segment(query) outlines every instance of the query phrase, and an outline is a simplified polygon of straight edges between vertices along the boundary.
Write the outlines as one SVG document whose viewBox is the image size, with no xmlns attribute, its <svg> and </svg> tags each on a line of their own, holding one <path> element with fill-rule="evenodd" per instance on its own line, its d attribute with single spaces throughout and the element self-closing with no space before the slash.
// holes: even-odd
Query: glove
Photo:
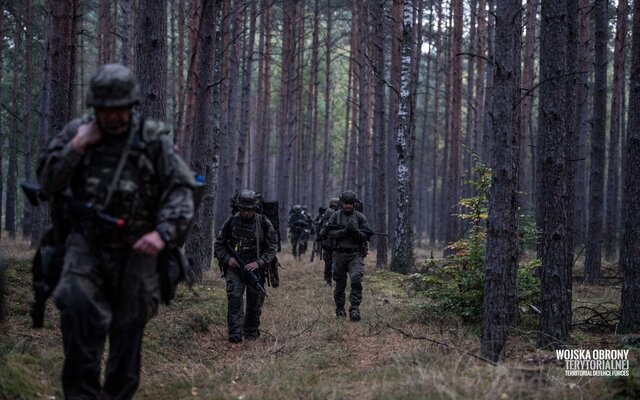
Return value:
<svg viewBox="0 0 640 400">
<path fill-rule="evenodd" d="M 353 232 L 359 231 L 358 230 L 355 224 L 351 220 L 347 225 L 345 229 L 347 233 L 355 233 Z"/>
</svg>

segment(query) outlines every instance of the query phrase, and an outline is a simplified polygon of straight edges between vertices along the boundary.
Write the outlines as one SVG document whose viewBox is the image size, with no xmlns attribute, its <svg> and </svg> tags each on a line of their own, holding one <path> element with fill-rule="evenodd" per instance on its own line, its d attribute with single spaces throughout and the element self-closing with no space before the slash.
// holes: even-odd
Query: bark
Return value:
<svg viewBox="0 0 640 400">
<path fill-rule="evenodd" d="M 640 106 L 640 0 L 633 0 L 633 14 L 631 48 L 631 58 L 629 89 L 629 107 L 628 112 L 626 153 L 623 174 L 624 179 L 622 201 L 622 235 L 620 259 L 620 268 L 623 273 L 621 300 L 620 324 L 618 328 L 618 333 L 637 333 L 640 329 L 640 245 L 638 241 L 640 234 L 640 174 L 640 115 L 637 111 Z"/>
<path fill-rule="evenodd" d="M 218 55 L 216 51 L 216 29 L 220 23 L 219 0 L 202 0 L 202 12 L 197 29 L 198 31 L 196 45 L 198 53 L 202 55 L 198 60 L 196 73 L 199 77 L 196 89 L 196 104 L 193 140 L 192 144 L 193 150 L 191 162 L 191 168 L 198 174 L 204 176 L 204 185 L 201 203 L 195 215 L 194 220 L 186 246 L 187 253 L 191 255 L 194 262 L 193 266 L 198 280 L 202 279 L 203 272 L 209 270 L 211 266 L 213 245 L 213 215 L 214 197 L 217 181 L 219 143 L 218 97 L 216 81 L 219 76 L 219 68 Z"/>
<path fill-rule="evenodd" d="M 535 191 L 532 182 L 536 180 L 535 153 L 535 146 L 526 144 L 533 144 L 535 140 L 533 126 L 533 108 L 535 96 L 535 90 L 534 86 L 535 78 L 535 43 L 537 28 L 537 4 L 531 0 L 526 6 L 526 32 L 524 40 L 523 57 L 522 82 L 523 97 L 520 108 L 521 110 L 521 150 L 528 154 L 521 155 L 521 160 L 528 156 L 530 163 L 529 169 L 523 161 L 520 165 L 520 176 L 519 181 L 520 191 L 524 194 L 522 197 L 522 205 L 524 210 L 529 211 L 533 208 Z M 530 174 L 526 175 L 526 171 L 530 171 Z"/>
<path fill-rule="evenodd" d="M 138 31 L 136 49 L 136 73 L 141 93 L 141 103 L 140 107 L 142 114 L 147 117 L 162 121 L 166 119 L 167 46 L 167 39 L 166 2 L 153 0 L 139 0 L 137 18 Z"/>
<path fill-rule="evenodd" d="M 411 224 L 412 213 L 411 200 L 411 172 L 410 167 L 412 154 L 410 137 L 413 129 L 413 111 L 411 107 L 411 99 L 413 88 L 411 69 L 413 42 L 413 8 L 411 0 L 404 0 L 402 24 L 403 28 L 401 54 L 399 104 L 397 115 L 396 147 L 398 164 L 397 171 L 397 198 L 395 236 L 392 253 L 391 270 L 407 274 L 413 267 L 413 249 L 412 238 L 413 234 Z"/>
<path fill-rule="evenodd" d="M 591 146 L 589 198 L 589 214 L 586 253 L 584 270 L 585 282 L 589 284 L 597 284 L 600 279 L 601 262 L 603 213 L 606 127 L 607 75 L 607 35 L 608 29 L 607 0 L 595 0 L 594 5 L 595 20 L 594 81 L 593 112 L 593 125 L 591 135 Z"/>
<path fill-rule="evenodd" d="M 489 195 L 489 212 L 487 226 L 486 259 L 484 278 L 484 309 L 482 343 L 482 354 L 495 362 L 503 358 L 509 329 L 515 325 L 517 318 L 516 274 L 518 263 L 518 242 L 517 225 L 520 147 L 520 81 L 521 21 L 520 12 L 521 4 L 520 0 L 498 0 L 496 6 L 494 74 L 492 124 L 495 128 L 492 137 L 492 155 L 491 159 L 492 177 Z"/>
<path fill-rule="evenodd" d="M 460 55 L 461 49 L 463 22 L 463 9 L 462 0 L 456 0 L 452 1 L 453 17 L 452 54 L 452 83 L 451 81 L 452 100 L 450 113 L 451 123 L 451 131 L 449 137 L 449 150 L 447 168 L 445 178 L 446 202 L 445 205 L 448 213 L 446 226 L 445 239 L 448 244 L 455 242 L 459 238 L 460 224 L 458 214 L 460 195 L 460 154 L 461 128 L 461 113 L 462 109 L 461 105 L 462 95 L 462 63 Z M 452 251 L 447 248 L 444 254 L 449 255 Z"/>
<path fill-rule="evenodd" d="M 32 161 L 33 163 L 32 148 L 31 119 L 32 111 L 32 83 L 33 77 L 32 54 L 32 13 L 31 0 L 24 0 L 24 25 L 25 41 L 24 64 L 24 74 L 25 74 L 23 103 L 21 119 L 22 118 L 24 166 L 24 181 L 32 181 Z M 22 226 L 22 233 L 24 238 L 29 238 L 31 234 L 32 222 L 32 208 L 28 201 L 23 201 L 24 207 Z M 2 193 L 1 187 L 0 193 Z"/>
<path fill-rule="evenodd" d="M 612 88 L 609 143 L 608 154 L 607 187 L 606 208 L 604 232 L 604 251 L 606 259 L 611 260 L 615 257 L 619 238 L 617 223 L 619 215 L 619 186 L 620 178 L 619 167 L 620 139 L 622 112 L 622 87 L 624 83 L 625 71 L 625 56 L 627 29 L 626 22 L 628 10 L 627 0 L 618 0 L 614 56 L 614 71 Z"/>
<path fill-rule="evenodd" d="M 543 0 L 541 4 L 541 23 L 540 62 L 538 158 L 540 167 L 540 189 L 538 203 L 540 211 L 542 235 L 541 240 L 541 311 L 538 344 L 542 346 L 557 347 L 568 338 L 571 312 L 569 307 L 571 296 L 570 270 L 573 260 L 567 257 L 566 244 L 570 227 L 568 204 L 567 182 L 569 163 L 565 153 L 567 140 L 565 103 L 566 93 L 557 89 L 565 82 L 566 73 L 567 1 Z"/>
<path fill-rule="evenodd" d="M 22 51 L 21 21 L 14 16 L 14 32 L 13 41 L 15 46 L 13 53 L 12 68 L 13 74 L 11 88 L 11 101 L 10 105 L 11 113 L 11 128 L 9 136 L 9 148 L 14 150 L 9 152 L 7 175 L 5 213 L 5 228 L 10 238 L 15 238 L 17 226 L 17 191 L 18 169 L 18 154 L 19 150 L 18 137 L 19 121 L 18 108 L 19 100 L 18 87 L 20 78 L 19 74 L 20 68 L 20 60 L 19 56 Z M 20 49 L 20 52 L 15 50 Z"/>
<path fill-rule="evenodd" d="M 121 28 L 120 32 L 121 40 L 121 63 L 129 67 L 132 63 L 132 53 L 131 55 L 132 47 L 132 29 L 131 25 L 132 11 L 132 0 L 120 0 L 121 13 Z"/>
<path fill-rule="evenodd" d="M 388 128 L 387 157 L 387 169 L 390 173 L 388 175 L 388 187 L 387 191 L 388 195 L 387 203 L 389 232 L 395 232 L 396 228 L 397 218 L 392 217 L 391 211 L 397 208 L 398 183 L 397 174 L 392 172 L 398 171 L 398 156 L 395 151 L 397 142 L 398 120 L 399 98 L 401 69 L 401 47 L 403 35 L 403 0 L 393 0 L 392 7 L 391 30 L 391 56 L 390 87 L 388 91 L 388 104 L 389 110 L 387 124 Z M 398 239 L 394 236 L 393 241 Z"/>
<path fill-rule="evenodd" d="M 113 32 L 111 31 L 115 25 L 112 18 L 112 12 L 111 8 L 113 1 L 109 0 L 100 0 L 98 16 L 98 33 L 97 31 L 98 55 L 97 64 L 100 65 L 107 63 L 114 62 L 115 48 L 115 44 Z"/>
<path fill-rule="evenodd" d="M 246 34 L 244 39 L 242 63 L 243 63 L 242 73 L 241 98 L 239 129 L 240 144 L 237 150 L 237 155 L 236 188 L 241 189 L 248 186 L 250 173 L 249 168 L 250 164 L 246 162 L 250 147 L 249 138 L 251 137 L 250 130 L 252 116 L 251 89 L 255 37 L 256 31 L 256 1 L 250 2 L 249 23 L 248 37 Z"/>
<path fill-rule="evenodd" d="M 578 142 L 576 150 L 576 167 L 574 203 L 575 205 L 573 227 L 576 244 L 582 244 L 586 242 L 588 201 L 587 192 L 588 187 L 587 150 L 587 134 L 592 123 L 588 120 L 589 102 L 588 97 L 589 93 L 590 55 L 589 45 L 590 27 L 590 11 L 589 0 L 579 0 L 578 33 L 577 65 L 578 79 L 575 96 L 576 110 L 573 116 L 575 125 L 578 130 Z"/>
<path fill-rule="evenodd" d="M 387 204 L 386 181 L 387 177 L 386 164 L 386 140 L 384 120 L 385 65 L 384 60 L 384 47 L 385 31 L 384 27 L 385 17 L 385 0 L 377 0 L 372 6 L 372 12 L 374 32 L 372 39 L 372 65 L 374 80 L 374 116 L 373 133 L 375 146 L 374 150 L 373 177 L 376 183 L 376 188 L 373 206 L 377 214 L 375 229 L 380 232 L 387 232 Z M 376 242 L 376 267 L 380 269 L 386 268 L 388 256 L 387 251 L 387 237 L 379 236 Z"/>
<path fill-rule="evenodd" d="M 440 108 L 441 88 L 443 72 L 441 59 L 444 52 L 441 39 L 442 35 L 442 4 L 437 1 L 437 19 L 438 21 L 435 36 L 435 64 L 434 68 L 435 72 L 434 93 L 434 112 L 433 119 L 434 123 L 431 162 L 432 173 L 431 196 L 431 206 L 430 247 L 434 247 L 437 240 L 441 239 L 440 234 L 438 215 L 437 211 L 441 209 L 441 205 L 438 202 L 438 168 L 439 140 L 441 129 Z"/>
<path fill-rule="evenodd" d="M 330 143 L 330 135 L 332 119 L 331 118 L 331 90 L 332 86 L 331 77 L 331 56 L 332 44 L 331 40 L 332 26 L 332 15 L 331 0 L 327 0 L 327 4 L 326 13 L 327 17 L 325 39 L 325 83 L 324 104 L 325 112 L 324 117 L 323 150 L 322 189 L 323 193 L 329 193 L 329 179 L 331 175 L 330 164 L 330 160 L 332 160 L 332 155 Z"/>
</svg>

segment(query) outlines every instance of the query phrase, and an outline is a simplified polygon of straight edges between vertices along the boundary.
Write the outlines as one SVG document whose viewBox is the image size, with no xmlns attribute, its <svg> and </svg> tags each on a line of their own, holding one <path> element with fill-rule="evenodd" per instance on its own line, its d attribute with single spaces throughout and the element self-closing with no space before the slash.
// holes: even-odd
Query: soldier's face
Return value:
<svg viewBox="0 0 640 400">
<path fill-rule="evenodd" d="M 96 108 L 95 113 L 100 127 L 106 134 L 118 135 L 126 133 L 128 130 L 131 118 L 131 106 L 126 107 L 112 108 Z"/>
<path fill-rule="evenodd" d="M 255 215 L 255 210 L 253 209 L 239 209 L 240 217 L 244 220 L 252 220 Z"/>
<path fill-rule="evenodd" d="M 353 212 L 354 208 L 354 203 L 346 203 L 342 202 L 342 207 L 345 212 L 345 213 L 349 214 Z"/>
</svg>

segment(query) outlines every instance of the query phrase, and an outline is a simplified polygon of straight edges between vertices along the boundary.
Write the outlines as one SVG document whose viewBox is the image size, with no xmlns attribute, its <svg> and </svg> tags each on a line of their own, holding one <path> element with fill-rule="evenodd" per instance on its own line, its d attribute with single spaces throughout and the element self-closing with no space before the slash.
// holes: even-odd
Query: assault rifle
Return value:
<svg viewBox="0 0 640 400">
<path fill-rule="evenodd" d="M 43 326 L 46 303 L 56 286 L 61 276 L 65 250 L 64 244 L 69 232 L 69 224 L 62 221 L 70 214 L 78 215 L 84 218 L 95 218 L 105 224 L 113 226 L 119 229 L 126 227 L 126 220 L 114 217 L 95 208 L 92 203 L 80 201 L 66 194 L 58 194 L 52 197 L 43 192 L 39 184 L 28 182 L 22 182 L 21 187 L 28 200 L 33 206 L 37 206 L 44 202 L 52 201 L 55 205 L 52 215 L 53 225 L 44 234 L 34 257 L 32 265 L 34 300 L 31 304 L 31 310 L 32 324 L 35 329 Z"/>
<path fill-rule="evenodd" d="M 321 260 L 322 258 L 322 253 L 321 240 L 317 238 L 318 234 L 316 234 L 316 238 L 313 243 L 311 256 L 310 261 L 311 262 L 315 261 L 314 260 L 316 252 Z"/>
<path fill-rule="evenodd" d="M 358 230 L 365 234 L 368 241 L 373 235 L 388 236 L 390 234 L 381 232 L 374 231 L 367 227 L 363 227 L 358 229 L 357 227 L 355 231 L 352 232 L 358 231 Z M 343 229 L 347 230 L 344 226 L 335 224 L 333 225 L 327 225 L 322 229 L 325 229 L 325 234 L 327 234 L 332 231 L 342 230 Z M 349 232 L 346 233 L 349 234 Z"/>
<path fill-rule="evenodd" d="M 225 244 L 227 250 L 232 257 L 234 257 L 242 269 L 249 277 L 255 289 L 263 293 L 267 298 L 268 295 L 255 272 L 244 269 L 248 263 L 243 260 L 237 253 L 233 248 L 233 247 L 229 241 L 226 241 Z"/>
</svg>

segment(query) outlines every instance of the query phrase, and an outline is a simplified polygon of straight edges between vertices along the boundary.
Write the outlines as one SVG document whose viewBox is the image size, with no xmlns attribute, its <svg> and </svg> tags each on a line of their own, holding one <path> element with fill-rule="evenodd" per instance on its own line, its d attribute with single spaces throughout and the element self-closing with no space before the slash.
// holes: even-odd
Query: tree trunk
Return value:
<svg viewBox="0 0 640 400">
<path fill-rule="evenodd" d="M 591 153 L 589 197 L 589 213 L 587 242 L 584 273 L 586 284 L 598 284 L 600 277 L 601 263 L 603 212 L 606 126 L 607 74 L 607 39 L 608 25 L 607 0 L 595 0 L 594 5 L 595 20 L 594 81 L 593 112 L 593 124 L 591 138 Z"/>
<path fill-rule="evenodd" d="M 538 157 L 540 168 L 540 189 L 538 201 L 542 231 L 541 244 L 541 311 L 538 344 L 542 346 L 557 347 L 568 338 L 570 323 L 570 307 L 571 289 L 570 270 L 573 261 L 567 257 L 566 244 L 570 227 L 567 186 L 569 163 L 565 153 L 567 140 L 565 103 L 567 94 L 558 89 L 566 80 L 567 1 L 543 0 L 541 4 L 540 63 Z"/>
<path fill-rule="evenodd" d="M 461 50 L 463 22 L 463 9 L 462 0 L 452 0 L 453 17 L 452 56 L 452 70 L 453 72 L 451 86 L 452 94 L 452 100 L 450 113 L 451 123 L 451 129 L 449 137 L 449 145 L 448 163 L 445 177 L 445 181 L 447 218 L 445 238 L 447 244 L 451 244 L 459 238 L 460 232 L 460 225 L 458 213 L 460 196 L 460 153 L 462 106 L 461 108 L 462 92 L 462 60 L 460 56 Z M 446 247 L 445 252 L 446 256 L 452 254 L 452 250 Z"/>
<path fill-rule="evenodd" d="M 518 310 L 517 299 L 516 275 L 518 264 L 518 238 L 517 219 L 519 191 L 520 128 L 520 68 L 521 34 L 520 0 L 497 0 L 495 15 L 495 35 L 496 41 L 494 63 L 493 108 L 491 112 L 495 129 L 492 134 L 492 155 L 491 159 L 492 177 L 489 199 L 489 211 L 487 227 L 486 260 L 484 276 L 484 309 L 482 343 L 482 354 L 491 360 L 497 361 L 503 357 L 509 329 L 516 324 Z"/>
<path fill-rule="evenodd" d="M 520 163 L 520 176 L 519 181 L 520 191 L 523 193 L 521 205 L 525 211 L 531 211 L 533 206 L 535 193 L 531 183 L 535 181 L 535 147 L 525 145 L 528 143 L 534 143 L 533 116 L 534 93 L 535 69 L 534 63 L 535 59 L 535 48 L 537 17 L 537 4 L 532 1 L 526 3 L 526 32 L 524 40 L 523 59 L 522 82 L 523 97 L 520 108 L 521 110 L 521 149 L 526 151 L 531 164 L 529 177 L 525 172 L 528 166 L 524 163 Z"/>
<path fill-rule="evenodd" d="M 622 87 L 624 83 L 625 71 L 625 62 L 627 27 L 626 22 L 628 10 L 627 0 L 618 0 L 614 56 L 614 71 L 612 87 L 610 126 L 608 157 L 606 211 L 604 234 L 604 251 L 606 259 L 611 260 L 615 257 L 619 238 L 617 223 L 619 211 L 619 165 L 621 121 L 623 112 L 621 108 L 622 96 Z"/>
<path fill-rule="evenodd" d="M 140 108 L 143 115 L 161 121 L 166 121 L 166 93 L 167 71 L 167 39 L 166 2 L 154 0 L 139 0 L 137 18 L 137 24 L 138 30 L 136 52 L 136 72 L 142 98 Z"/>
<path fill-rule="evenodd" d="M 9 148 L 14 150 L 9 152 L 7 175 L 6 200 L 5 209 L 5 228 L 10 238 L 15 238 L 16 234 L 17 216 L 17 191 L 18 169 L 18 141 L 19 113 L 18 108 L 19 100 L 18 87 L 20 78 L 19 74 L 20 70 L 20 55 L 22 52 L 21 36 L 22 29 L 20 20 L 14 18 L 14 32 L 13 43 L 15 47 L 13 53 L 12 67 L 13 73 L 11 88 L 11 101 L 10 105 L 11 113 L 11 130 L 9 138 Z"/>
<path fill-rule="evenodd" d="M 387 177 L 386 170 L 386 139 L 384 121 L 385 65 L 384 61 L 385 15 L 385 0 L 377 0 L 372 6 L 372 12 L 374 33 L 372 39 L 372 66 L 374 78 L 374 122 L 373 126 L 374 144 L 374 161 L 372 171 L 372 176 L 376 183 L 376 190 L 372 207 L 377 214 L 375 229 L 381 232 L 387 232 L 387 192 L 386 181 Z M 387 237 L 381 236 L 376 238 L 376 267 L 380 269 L 386 268 L 387 262 Z"/>
<path fill-rule="evenodd" d="M 121 63 L 129 67 L 132 63 L 132 48 L 131 44 L 132 40 L 132 29 L 131 25 L 132 11 L 132 0 L 120 0 L 121 13 L 121 28 L 120 32 L 121 40 Z"/>
<path fill-rule="evenodd" d="M 24 181 L 32 181 L 32 164 L 33 160 L 32 151 L 32 145 L 31 122 L 30 117 L 32 114 L 32 83 L 33 77 L 32 54 L 32 13 L 31 0 L 24 0 L 24 30 L 25 34 L 24 73 L 25 75 L 23 104 L 21 117 L 22 121 L 23 136 L 24 172 Z M 24 238 L 30 238 L 32 225 L 32 207 L 28 201 L 23 201 L 24 207 L 22 226 L 22 233 Z"/>
<path fill-rule="evenodd" d="M 638 241 L 640 234 L 640 175 L 640 115 L 637 111 L 640 107 L 640 0 L 633 0 L 633 18 L 631 52 L 632 56 L 630 71 L 629 96 L 629 110 L 626 152 L 623 173 L 624 179 L 622 201 L 622 235 L 620 259 L 620 267 L 624 276 L 622 286 L 620 324 L 618 328 L 618 333 L 637 333 L 640 329 L 640 245 Z"/>
<path fill-rule="evenodd" d="M 410 136 L 413 129 L 413 111 L 411 107 L 411 98 L 414 87 L 411 74 L 411 67 L 413 43 L 413 8 L 411 0 L 403 0 L 403 17 L 402 21 L 403 29 L 401 51 L 399 105 L 397 113 L 398 127 L 397 125 L 396 145 L 398 165 L 397 172 L 397 186 L 398 190 L 396 212 L 395 240 L 393 246 L 391 265 L 391 270 L 405 274 L 411 271 L 413 264 L 412 221 L 411 192 L 411 171 L 409 167 L 411 163 L 412 153 Z"/>
<path fill-rule="evenodd" d="M 325 83 L 324 106 L 325 104 L 323 143 L 323 159 L 322 182 L 322 189 L 323 193 L 330 193 L 329 183 L 331 175 L 330 162 L 332 155 L 330 143 L 331 121 L 332 123 L 331 114 L 331 53 L 332 47 L 331 42 L 332 20 L 332 15 L 331 0 L 327 0 L 327 4 L 326 13 L 327 17 L 325 43 Z"/>
<path fill-rule="evenodd" d="M 211 266 L 213 245 L 213 217 L 214 197 L 217 181 L 219 147 L 218 142 L 219 138 L 218 89 L 216 83 L 219 76 L 219 63 L 216 51 L 216 29 L 220 23 L 219 0 L 202 0 L 202 12 L 198 26 L 198 31 L 196 45 L 198 53 L 202 55 L 198 59 L 197 70 L 198 80 L 196 90 L 196 105 L 192 147 L 193 151 L 191 162 L 191 168 L 198 174 L 204 176 L 204 185 L 202 198 L 200 206 L 195 215 L 194 220 L 186 246 L 186 251 L 191 255 L 194 262 L 193 268 L 198 280 L 202 279 L 203 272 L 209 270 Z"/>
</svg>

